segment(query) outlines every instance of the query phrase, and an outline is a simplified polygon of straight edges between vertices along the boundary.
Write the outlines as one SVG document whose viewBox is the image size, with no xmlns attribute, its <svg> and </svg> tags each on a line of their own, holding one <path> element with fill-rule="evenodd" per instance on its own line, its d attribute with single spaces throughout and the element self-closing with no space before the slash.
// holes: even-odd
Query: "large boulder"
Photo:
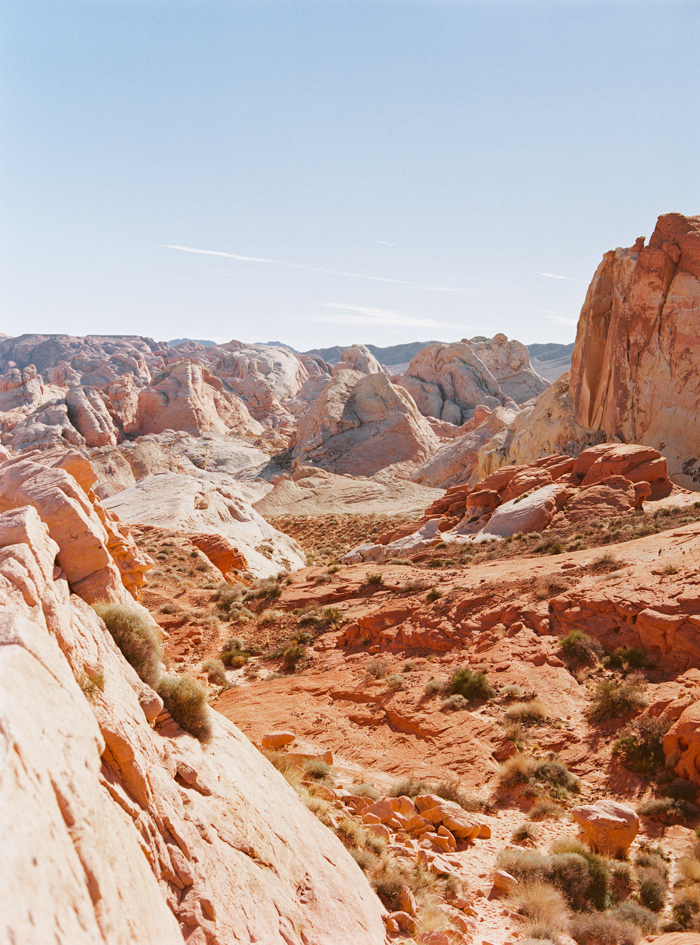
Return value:
<svg viewBox="0 0 700 945">
<path fill-rule="evenodd" d="M 571 810 L 571 815 L 580 828 L 582 836 L 594 852 L 611 857 L 625 857 L 639 830 L 639 819 L 635 811 L 625 805 L 610 799 L 602 799 L 593 804 L 580 806 Z"/>
<path fill-rule="evenodd" d="M 113 422 L 104 400 L 97 389 L 86 387 L 70 387 L 66 394 L 66 400 L 68 416 L 72 424 L 82 435 L 87 446 L 92 447 L 111 445 L 116 445 L 120 438 L 119 434 Z"/>
<path fill-rule="evenodd" d="M 385 467 L 408 464 L 412 470 L 436 451 L 439 441 L 407 392 L 392 384 L 384 373 L 363 374 L 353 370 L 342 370 L 333 376 L 323 393 L 300 418 L 293 444 L 294 457 L 298 464 L 317 465 L 336 473 L 360 476 L 371 476 Z"/>
<path fill-rule="evenodd" d="M 572 364 L 570 388 L 577 422 L 585 428 L 604 431 L 607 437 L 654 447 L 666 457 L 671 478 L 689 488 L 697 488 L 700 481 L 700 433 L 695 419 L 700 398 L 700 227 L 700 218 L 673 213 L 661 216 L 647 247 L 641 237 L 631 249 L 618 249 L 606 253 L 593 278 L 580 315 Z"/>
</svg>

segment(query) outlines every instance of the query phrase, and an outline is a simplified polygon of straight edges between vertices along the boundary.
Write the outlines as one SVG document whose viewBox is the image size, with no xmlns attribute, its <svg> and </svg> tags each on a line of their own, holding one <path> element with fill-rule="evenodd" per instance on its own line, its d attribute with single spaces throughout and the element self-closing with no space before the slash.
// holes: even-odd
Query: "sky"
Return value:
<svg viewBox="0 0 700 945">
<path fill-rule="evenodd" d="M 182 337 L 286 342 L 298 350 L 359 342 L 387 345 L 505 333 L 526 343 L 571 342 L 589 281 L 605 252 L 651 234 L 659 213 L 700 214 L 700 4 L 695 0 L 204 0 L 5 0 L 0 11 L 0 333 L 141 334 L 160 340 Z"/>
</svg>

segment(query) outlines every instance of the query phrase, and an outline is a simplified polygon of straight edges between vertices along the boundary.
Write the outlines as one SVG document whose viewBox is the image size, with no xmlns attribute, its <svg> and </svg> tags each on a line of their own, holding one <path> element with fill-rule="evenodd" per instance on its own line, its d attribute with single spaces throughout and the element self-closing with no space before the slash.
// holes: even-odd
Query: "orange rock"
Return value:
<svg viewBox="0 0 700 945">
<path fill-rule="evenodd" d="M 639 818 L 631 808 L 610 799 L 604 799 L 590 805 L 584 805 L 571 811 L 572 817 L 579 825 L 583 835 L 593 851 L 608 856 L 624 856 L 638 833 L 639 827 Z"/>
<path fill-rule="evenodd" d="M 224 579 L 231 569 L 246 570 L 248 566 L 244 555 L 228 539 L 221 535 L 207 534 L 198 534 L 189 537 L 190 541 L 220 570 Z"/>
</svg>

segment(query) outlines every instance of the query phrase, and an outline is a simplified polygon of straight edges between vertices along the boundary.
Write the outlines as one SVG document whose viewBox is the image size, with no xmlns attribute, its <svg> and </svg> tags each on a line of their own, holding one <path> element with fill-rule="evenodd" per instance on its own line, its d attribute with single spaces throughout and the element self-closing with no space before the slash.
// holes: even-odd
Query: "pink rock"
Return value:
<svg viewBox="0 0 700 945">
<path fill-rule="evenodd" d="M 294 733 L 287 731 L 276 731 L 264 734 L 261 741 L 262 748 L 273 749 L 277 749 L 293 743 L 296 737 Z"/>
<path fill-rule="evenodd" d="M 613 800 L 603 799 L 593 804 L 580 806 L 571 811 L 572 816 L 579 825 L 585 838 L 593 850 L 607 856 L 616 856 L 625 855 L 639 830 L 639 819 L 634 810 Z"/>
</svg>

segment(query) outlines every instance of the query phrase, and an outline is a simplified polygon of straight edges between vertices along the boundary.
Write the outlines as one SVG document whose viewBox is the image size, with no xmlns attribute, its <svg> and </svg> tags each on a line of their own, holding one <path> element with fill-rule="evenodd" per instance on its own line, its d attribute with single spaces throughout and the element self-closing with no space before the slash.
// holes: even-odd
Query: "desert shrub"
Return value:
<svg viewBox="0 0 700 945">
<path fill-rule="evenodd" d="M 676 864 L 678 871 L 686 883 L 700 883 L 700 859 L 696 856 L 686 856 L 679 859 Z"/>
<path fill-rule="evenodd" d="M 695 802 L 697 798 L 699 790 L 697 786 L 688 780 L 681 778 L 675 778 L 669 783 L 663 786 L 661 790 L 664 795 L 675 800 L 681 800 L 691 802 Z"/>
<path fill-rule="evenodd" d="M 643 692 L 646 685 L 646 680 L 635 672 L 629 676 L 626 680 L 602 679 L 595 688 L 590 709 L 591 717 L 597 721 L 625 716 L 647 704 Z"/>
<path fill-rule="evenodd" d="M 546 882 L 556 887 L 563 893 L 574 908 L 579 909 L 588 904 L 598 909 L 605 909 L 608 903 L 611 880 L 610 872 L 604 859 L 574 841 L 570 845 L 576 848 L 570 851 L 563 849 L 547 856 L 534 850 L 521 850 L 515 849 L 503 850 L 498 854 L 497 865 L 524 883 L 535 882 Z"/>
<path fill-rule="evenodd" d="M 263 611 L 259 618 L 260 624 L 264 626 L 270 626 L 275 624 L 286 615 L 281 611 L 274 609 L 268 609 Z"/>
<path fill-rule="evenodd" d="M 658 912 L 662 910 L 666 902 L 668 887 L 666 876 L 656 868 L 649 867 L 637 869 L 637 879 L 639 887 L 639 899 L 642 905 L 654 912 Z"/>
<path fill-rule="evenodd" d="M 247 664 L 247 658 L 248 657 L 238 651 L 229 651 L 231 650 L 222 652 L 221 657 L 222 662 L 227 666 L 233 669 L 239 669 Z"/>
<path fill-rule="evenodd" d="M 518 685 L 506 685 L 501 691 L 502 695 L 507 698 L 512 699 L 523 700 L 526 694 L 524 689 Z"/>
<path fill-rule="evenodd" d="M 535 842 L 540 838 L 541 830 L 532 823 L 525 821 L 515 827 L 511 834 L 511 840 L 515 843 L 522 843 Z"/>
<path fill-rule="evenodd" d="M 604 664 L 611 668 L 618 669 L 628 672 L 632 670 L 649 669 L 653 669 L 655 665 L 654 659 L 642 649 L 637 647 L 625 647 L 617 647 L 612 653 L 604 659 Z"/>
<path fill-rule="evenodd" d="M 441 705 L 442 709 L 449 711 L 461 711 L 469 708 L 469 702 L 461 695 L 455 694 L 443 699 Z"/>
<path fill-rule="evenodd" d="M 666 575 L 674 575 L 678 573 L 678 568 L 675 564 L 669 563 L 662 569 L 662 573 Z"/>
<path fill-rule="evenodd" d="M 145 683 L 153 688 L 157 686 L 160 675 L 160 667 L 163 656 L 162 649 L 157 629 L 138 611 L 121 604 L 99 601 L 93 604 L 93 609 L 103 621 L 118 647 L 126 659 Z"/>
<path fill-rule="evenodd" d="M 363 872 L 368 873 L 376 869 L 378 862 L 376 855 L 366 849 L 350 849 L 350 854 Z"/>
<path fill-rule="evenodd" d="M 157 692 L 163 700 L 165 707 L 177 723 L 182 728 L 203 742 L 209 741 L 212 736 L 212 726 L 207 705 L 206 692 L 195 680 L 188 676 L 177 677 L 165 676 L 161 680 L 157 688 Z"/>
<path fill-rule="evenodd" d="M 319 759 L 311 759 L 305 763 L 304 770 L 306 775 L 316 780 L 322 780 L 327 779 L 331 771 L 331 768 L 329 764 Z"/>
<path fill-rule="evenodd" d="M 448 682 L 448 691 L 450 695 L 460 695 L 469 701 L 484 700 L 489 700 L 495 695 L 495 691 L 488 681 L 484 671 L 472 672 L 467 666 L 455 671 Z"/>
<path fill-rule="evenodd" d="M 550 574 L 541 575 L 536 579 L 534 587 L 536 595 L 541 599 L 550 597 L 567 589 L 568 585 L 567 581 L 560 575 Z"/>
<path fill-rule="evenodd" d="M 387 674 L 387 664 L 380 660 L 371 660 L 366 666 L 365 671 L 367 675 L 377 679 L 382 678 Z"/>
<path fill-rule="evenodd" d="M 626 767 L 646 777 L 651 777 L 660 769 L 664 767 L 665 759 L 663 748 L 663 738 L 671 723 L 662 718 L 642 717 L 632 721 L 623 731 L 620 736 L 613 744 L 613 754 L 617 755 Z"/>
<path fill-rule="evenodd" d="M 700 815 L 700 809 L 694 804 L 682 799 L 675 799 L 668 797 L 647 800 L 637 807 L 637 812 L 646 818 L 661 824 L 667 825 L 694 820 Z"/>
<path fill-rule="evenodd" d="M 700 887 L 696 886 L 682 888 L 676 891 L 672 905 L 672 914 L 679 928 L 683 930 L 691 930 L 700 931 Z"/>
<path fill-rule="evenodd" d="M 350 791 L 356 796 L 362 796 L 370 798 L 372 800 L 377 800 L 381 796 L 379 791 L 371 785 L 367 783 L 359 783 L 351 786 Z"/>
<path fill-rule="evenodd" d="M 540 939 L 545 935 L 554 937 L 565 929 L 568 923 L 569 912 L 565 898 L 561 891 L 546 882 L 535 880 L 527 881 L 517 892 L 515 899 L 520 913 L 528 920 L 526 930 L 530 935 L 535 934 Z"/>
<path fill-rule="evenodd" d="M 577 793 L 580 789 L 580 784 L 577 778 L 571 774 L 565 764 L 559 760 L 558 756 L 554 752 L 549 752 L 542 758 L 536 760 L 534 772 L 534 778 L 538 781 L 546 783 L 550 790 L 557 789 L 557 793 L 565 796 L 569 793 Z"/>
<path fill-rule="evenodd" d="M 493 805 L 485 798 L 477 795 L 465 793 L 461 788 L 458 781 L 454 780 L 452 781 L 443 781 L 433 788 L 432 792 L 446 800 L 456 803 L 468 812 L 475 812 L 491 810 Z"/>
<path fill-rule="evenodd" d="M 391 689 L 395 691 L 402 689 L 405 684 L 405 677 L 400 674 L 392 674 L 387 676 L 385 680 L 387 686 Z"/>
<path fill-rule="evenodd" d="M 307 652 L 304 646 L 298 643 L 294 643 L 285 649 L 282 657 L 284 666 L 289 670 L 295 670 L 298 663 L 307 656 Z"/>
<path fill-rule="evenodd" d="M 658 931 L 659 921 L 657 916 L 650 910 L 631 899 L 625 901 L 620 903 L 611 911 L 611 915 L 618 919 L 628 923 L 634 925 L 646 934 L 653 933 Z"/>
<path fill-rule="evenodd" d="M 74 671 L 74 676 L 82 692 L 90 702 L 94 701 L 98 692 L 103 691 L 104 687 L 104 677 L 102 672 L 93 672 L 89 674 L 83 671 Z"/>
<path fill-rule="evenodd" d="M 321 618 L 324 623 L 330 626 L 335 627 L 340 625 L 345 622 L 346 618 L 342 611 L 336 607 L 330 606 L 324 608 L 321 612 Z"/>
<path fill-rule="evenodd" d="M 570 928 L 570 934 L 578 945 L 636 945 L 640 938 L 639 928 L 611 914 L 593 914 L 575 916 L 572 920 Z"/>
<path fill-rule="evenodd" d="M 602 648 L 598 642 L 581 630 L 573 630 L 559 642 L 560 647 L 567 658 L 574 661 L 586 664 L 595 664 L 602 652 Z"/>
<path fill-rule="evenodd" d="M 207 674 L 208 681 L 217 685 L 226 686 L 227 682 L 224 665 L 220 659 L 214 659 L 203 662 L 201 670 Z"/>
<path fill-rule="evenodd" d="M 534 776 L 536 765 L 535 759 L 531 756 L 520 752 L 512 756 L 502 763 L 499 769 L 498 775 L 500 783 L 505 787 L 514 787 L 518 785 L 526 784 L 530 782 Z"/>
<path fill-rule="evenodd" d="M 431 588 L 426 595 L 426 602 L 430 603 L 434 602 L 442 597 L 442 592 L 435 588 Z"/>
<path fill-rule="evenodd" d="M 411 777 L 408 777 L 394 783 L 388 791 L 388 797 L 395 797 L 405 796 L 413 798 L 420 795 L 433 793 L 433 789 L 431 785 L 422 780 Z"/>
<path fill-rule="evenodd" d="M 534 699 L 526 702 L 520 702 L 513 705 L 507 709 L 505 714 L 508 719 L 512 721 L 530 721 L 546 719 L 549 714 L 547 707 L 538 700 Z"/>
<path fill-rule="evenodd" d="M 338 564 L 333 564 L 327 568 L 327 573 L 332 575 L 337 573 L 341 570 L 341 566 Z"/>
<path fill-rule="evenodd" d="M 386 908 L 391 911 L 400 911 L 401 907 L 401 899 L 400 897 L 401 889 L 405 884 L 404 876 L 398 871 L 389 869 L 372 877 L 371 883 L 376 893 Z"/>
<path fill-rule="evenodd" d="M 375 572 L 370 572 L 365 575 L 365 583 L 370 586 L 374 587 L 378 587 L 383 585 L 383 578 L 381 573 Z"/>
<path fill-rule="evenodd" d="M 219 590 L 217 604 L 217 609 L 223 613 L 228 614 L 232 608 L 239 600 L 244 589 L 241 585 L 232 585 L 225 584 Z"/>
<path fill-rule="evenodd" d="M 424 688 L 424 692 L 426 696 L 431 696 L 443 691 L 445 687 L 445 683 L 443 681 L 436 679 L 430 679 L 426 684 Z"/>
<path fill-rule="evenodd" d="M 506 737 L 512 741 L 518 749 L 522 749 L 528 738 L 528 734 L 526 729 L 519 721 L 506 725 L 504 733 Z"/>
<path fill-rule="evenodd" d="M 535 803 L 529 812 L 528 817 L 531 821 L 540 821 L 552 818 L 553 819 L 560 819 L 564 812 L 560 806 L 549 799 L 545 798 Z"/>
</svg>

